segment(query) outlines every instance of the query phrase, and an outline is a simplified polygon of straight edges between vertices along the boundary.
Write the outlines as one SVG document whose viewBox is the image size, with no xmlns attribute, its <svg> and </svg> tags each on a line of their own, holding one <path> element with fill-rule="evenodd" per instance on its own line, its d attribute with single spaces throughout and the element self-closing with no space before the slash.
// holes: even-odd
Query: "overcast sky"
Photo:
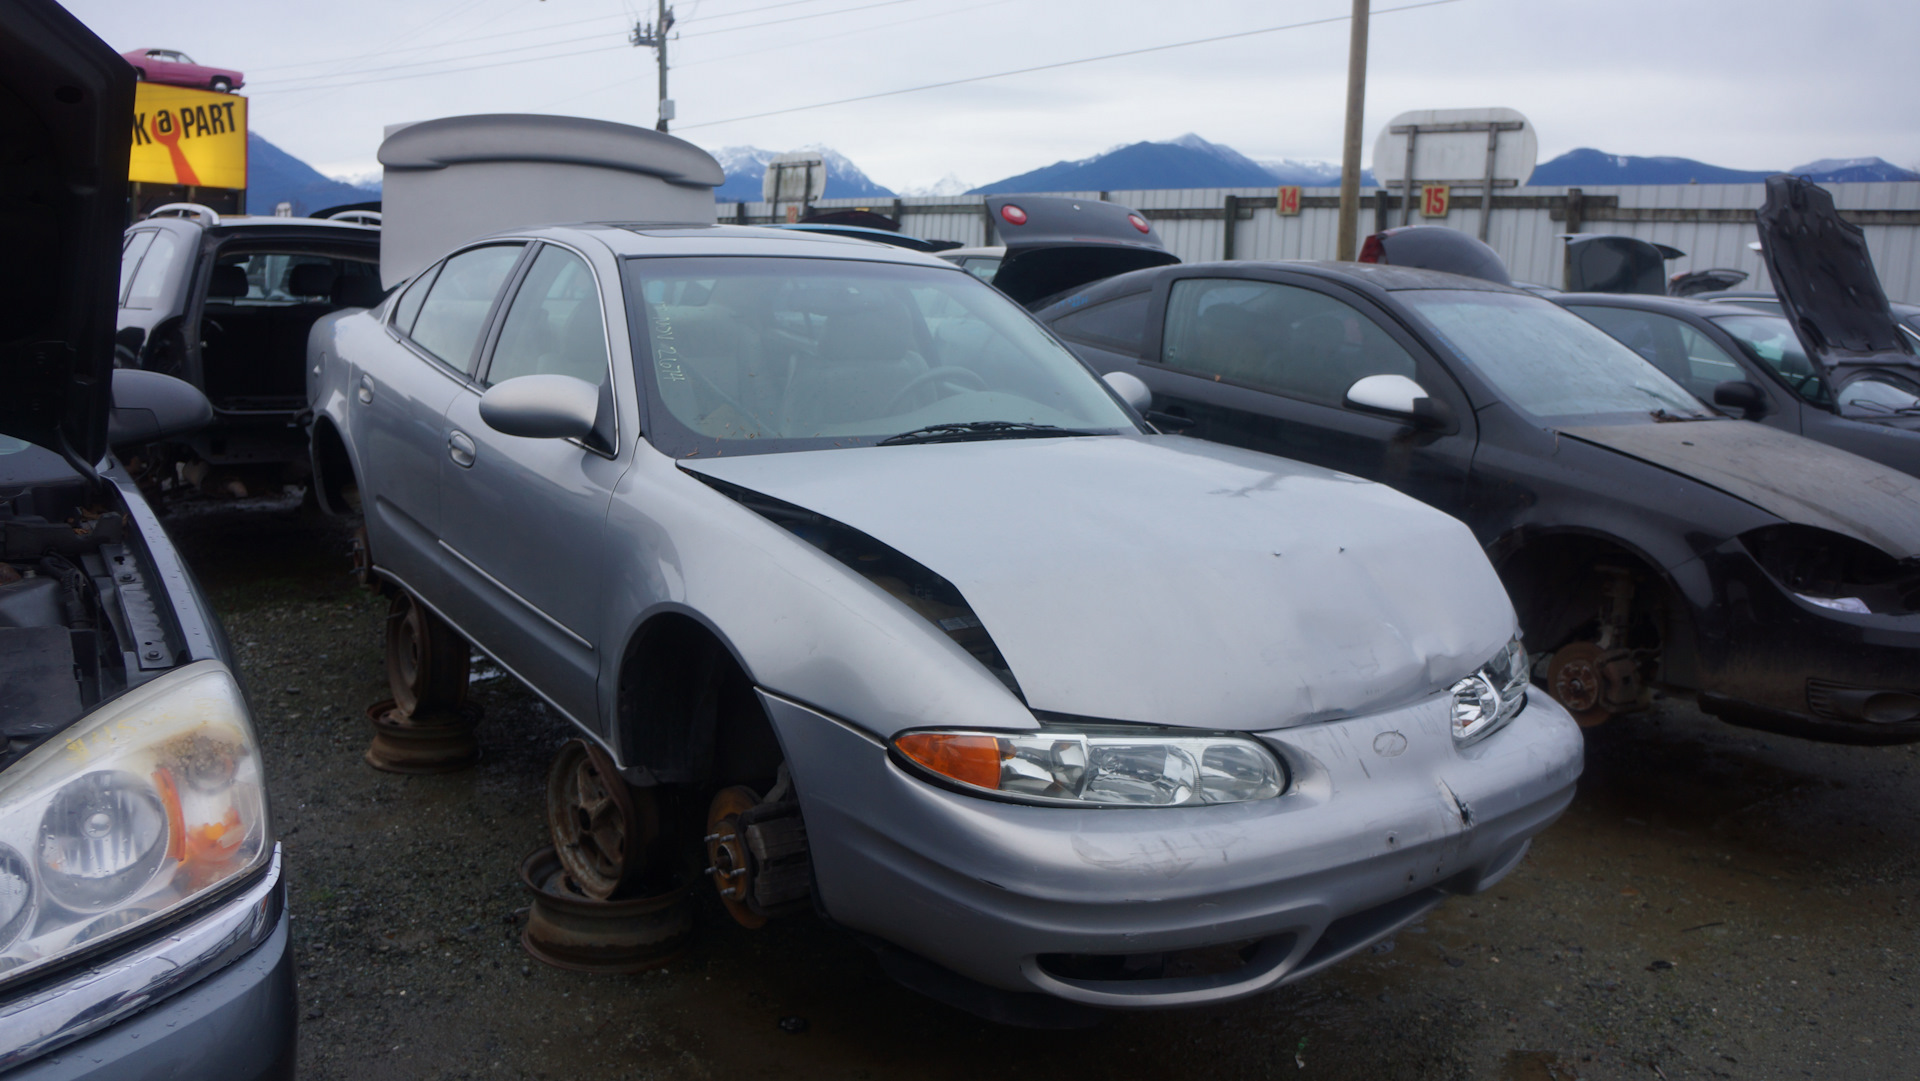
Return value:
<svg viewBox="0 0 1920 1081">
<path fill-rule="evenodd" d="M 675 0 L 678 38 L 669 45 L 678 134 L 708 148 L 747 144 L 778 150 L 823 143 L 849 156 L 877 181 L 900 190 L 954 174 L 972 185 L 1127 143 L 1196 133 L 1257 158 L 1340 159 L 1350 0 Z M 1872 156 L 1920 167 L 1920 66 L 1898 60 L 1920 36 L 1920 4 L 1912 0 L 1641 0 L 1455 0 L 1395 13 L 1413 0 L 1373 0 L 1366 126 L 1367 157 L 1382 124 L 1404 109 L 1488 106 L 1517 108 L 1536 125 L 1541 162 L 1583 145 L 1621 154 L 1684 156 L 1739 169 L 1786 168 L 1818 158 Z M 558 113 L 653 125 L 657 79 L 652 54 L 625 41 L 636 18 L 653 19 L 653 4 L 637 0 L 66 0 L 68 7 L 117 50 L 163 46 L 246 74 L 253 131 L 331 175 L 371 173 L 384 124 L 477 112 Z M 1314 25 L 754 119 L 754 114 L 1185 41 L 1326 19 Z"/>
</svg>

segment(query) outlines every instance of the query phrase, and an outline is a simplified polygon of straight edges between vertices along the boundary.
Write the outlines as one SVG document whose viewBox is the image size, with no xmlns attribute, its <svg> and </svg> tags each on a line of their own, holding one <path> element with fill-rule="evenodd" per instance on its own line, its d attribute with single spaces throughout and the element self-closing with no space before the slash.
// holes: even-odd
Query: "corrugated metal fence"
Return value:
<svg viewBox="0 0 1920 1081">
<path fill-rule="evenodd" d="M 1752 214 L 1764 200 L 1763 184 L 1506 189 L 1494 197 L 1487 237 L 1517 279 L 1557 286 L 1562 284 L 1564 233 L 1578 231 L 1624 233 L 1678 248 L 1688 255 L 1669 264 L 1670 273 L 1721 266 L 1748 272 L 1743 288 L 1772 289 L 1758 253 L 1747 247 L 1756 237 Z M 1298 215 L 1277 214 L 1274 189 L 1237 188 L 1061 193 L 1086 198 L 1105 198 L 1134 207 L 1151 219 L 1170 249 L 1188 263 L 1226 259 L 1326 259 L 1334 256 L 1339 192 L 1333 188 L 1304 188 Z M 1827 184 L 1842 212 L 1862 228 L 1889 299 L 1920 304 L 1920 182 Z M 991 243 L 983 203 L 977 195 L 876 200 L 825 200 L 817 208 L 862 207 L 899 219 L 906 233 L 973 246 Z M 1478 232 L 1481 210 L 1478 194 L 1459 192 L 1445 218 L 1422 218 L 1416 205 L 1411 221 Z M 1363 195 L 1360 235 L 1400 222 L 1399 198 L 1374 192 Z M 773 207 L 763 203 L 722 203 L 721 220 L 774 221 Z"/>
</svg>

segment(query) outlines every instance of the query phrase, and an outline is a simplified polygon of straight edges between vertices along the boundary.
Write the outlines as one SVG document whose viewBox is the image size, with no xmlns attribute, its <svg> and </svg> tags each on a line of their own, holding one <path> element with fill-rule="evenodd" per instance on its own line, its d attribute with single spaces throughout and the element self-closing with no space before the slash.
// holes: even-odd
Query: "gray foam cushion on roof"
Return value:
<svg viewBox="0 0 1920 1081">
<path fill-rule="evenodd" d="M 381 266 L 383 286 L 390 287 L 423 269 L 461 243 L 492 234 L 569 223 L 597 221 L 644 221 L 710 224 L 716 219 L 711 189 L 725 179 L 721 167 L 700 148 L 666 134 L 607 121 L 526 114 L 487 114 L 442 118 L 390 129 L 378 156 L 384 167 Z"/>
<path fill-rule="evenodd" d="M 661 132 L 595 119 L 533 114 L 480 114 L 436 119 L 407 125 L 386 137 L 377 158 L 389 170 L 440 169 L 453 164 L 485 162 L 540 162 L 597 166 L 654 176 L 674 184 L 712 188 L 725 182 L 724 170 L 709 154 L 690 143 Z"/>
</svg>

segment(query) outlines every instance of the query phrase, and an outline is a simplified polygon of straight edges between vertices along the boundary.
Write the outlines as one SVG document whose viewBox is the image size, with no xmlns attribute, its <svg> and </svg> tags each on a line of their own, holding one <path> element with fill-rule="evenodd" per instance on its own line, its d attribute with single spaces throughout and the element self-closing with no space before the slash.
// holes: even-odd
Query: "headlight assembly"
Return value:
<svg viewBox="0 0 1920 1081">
<path fill-rule="evenodd" d="M 1524 708 L 1530 674 L 1528 656 L 1519 639 L 1515 638 L 1475 673 L 1456 682 L 1451 689 L 1451 730 L 1457 744 L 1468 744 L 1483 738 L 1507 723 Z"/>
<path fill-rule="evenodd" d="M 1283 764 L 1256 741 L 1238 736 L 1173 734 L 1155 730 L 1138 733 L 1082 732 L 993 733 L 944 730 L 905 732 L 892 741 L 898 759 L 910 767 L 962 788 L 1018 802 L 1054 805 L 1126 807 L 1233 803 L 1276 796 L 1285 790 L 1288 778 Z"/>
<path fill-rule="evenodd" d="M 0 981 L 9 981 L 53 962 L 71 950 L 157 921 L 216 887 L 262 864 L 271 855 L 261 760 L 239 688 L 227 668 L 209 660 L 175 671 L 114 700 L 0 774 Z"/>
</svg>

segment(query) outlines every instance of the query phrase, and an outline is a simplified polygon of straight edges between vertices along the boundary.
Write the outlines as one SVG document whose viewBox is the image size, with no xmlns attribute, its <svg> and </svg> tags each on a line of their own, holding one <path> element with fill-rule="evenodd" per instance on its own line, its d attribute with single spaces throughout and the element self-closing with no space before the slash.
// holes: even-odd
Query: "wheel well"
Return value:
<svg viewBox="0 0 1920 1081">
<path fill-rule="evenodd" d="M 1560 534 L 1526 541 L 1499 563 L 1498 571 L 1516 608 L 1528 650 L 1535 654 L 1554 651 L 1571 641 L 1590 637 L 1602 614 L 1605 585 L 1612 570 L 1626 572 L 1633 584 L 1628 646 L 1656 649 L 1675 641 L 1671 622 L 1680 616 L 1671 600 L 1672 590 L 1665 576 L 1648 560 L 1620 544 L 1596 536 Z"/>
<path fill-rule="evenodd" d="M 358 484 L 344 442 L 331 421 L 323 417 L 315 422 L 311 436 L 312 448 L 313 484 L 323 510 L 331 515 L 340 516 L 358 513 Z"/>
<path fill-rule="evenodd" d="M 742 784 L 763 792 L 773 786 L 783 753 L 746 672 L 718 636 L 689 615 L 670 613 L 653 617 L 634 634 L 623 655 L 617 699 L 617 720 L 627 758 L 663 783 L 686 784 L 705 789 Z"/>
</svg>

